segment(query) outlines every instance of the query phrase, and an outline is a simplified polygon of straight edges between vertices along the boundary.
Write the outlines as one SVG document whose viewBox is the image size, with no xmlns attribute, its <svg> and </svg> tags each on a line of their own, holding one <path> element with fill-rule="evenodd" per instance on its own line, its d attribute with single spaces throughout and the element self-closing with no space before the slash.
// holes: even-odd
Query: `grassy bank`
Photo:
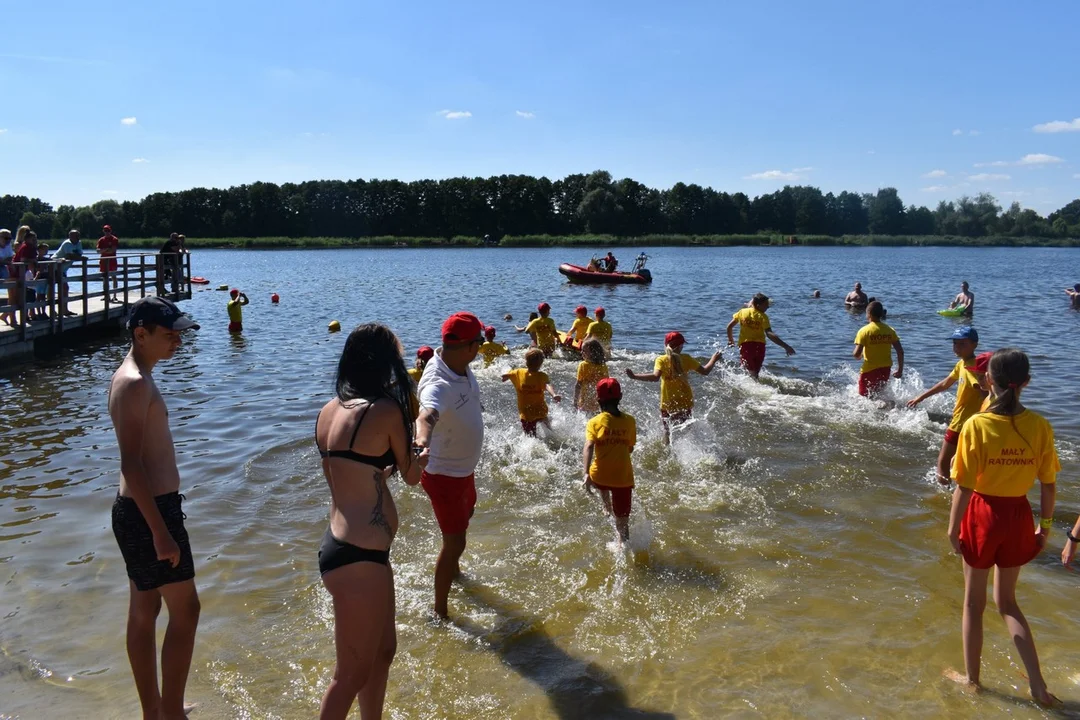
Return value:
<svg viewBox="0 0 1080 720">
<path fill-rule="evenodd" d="M 500 247 L 588 247 L 609 246 L 613 247 L 740 246 L 785 246 L 794 244 L 810 246 L 956 246 L 979 247 L 1080 247 L 1080 238 L 1005 237 L 993 236 L 974 238 L 954 236 L 896 236 L 874 235 L 836 237 L 808 235 L 794 237 L 777 234 L 739 235 L 665 235 L 658 234 L 632 237 L 597 235 L 562 236 L 544 235 L 504 236 Z M 483 238 L 460 236 L 448 238 L 379 236 L 359 238 L 314 237 L 293 238 L 283 237 L 233 238 L 187 238 L 189 248 L 371 248 L 408 247 L 478 247 L 483 245 Z M 160 238 L 122 239 L 122 247 L 130 249 L 158 249 L 164 240 Z"/>
</svg>

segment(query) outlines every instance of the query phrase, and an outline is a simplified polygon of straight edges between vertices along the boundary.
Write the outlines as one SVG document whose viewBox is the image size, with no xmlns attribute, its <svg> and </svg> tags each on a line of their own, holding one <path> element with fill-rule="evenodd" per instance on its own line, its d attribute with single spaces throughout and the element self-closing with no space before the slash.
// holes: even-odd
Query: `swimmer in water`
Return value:
<svg viewBox="0 0 1080 720">
<path fill-rule="evenodd" d="M 584 469 L 583 486 L 589 493 L 594 489 L 599 491 L 607 513 L 614 517 L 621 543 L 629 541 L 629 521 L 634 483 L 634 473 L 631 455 L 636 444 L 636 419 L 618 408 L 623 394 L 619 383 L 615 378 L 606 378 L 599 381 L 596 391 L 600 412 L 588 421 L 585 434 L 585 442 L 582 453 Z"/>
<path fill-rule="evenodd" d="M 869 301 L 866 294 L 862 289 L 861 282 L 856 282 L 853 291 L 848 294 L 845 298 L 845 304 L 848 308 L 859 309 L 865 308 Z"/>
<path fill-rule="evenodd" d="M 1072 309 L 1080 309 L 1080 283 L 1076 283 L 1072 288 L 1066 288 L 1064 292 L 1069 296 Z"/>
<path fill-rule="evenodd" d="M 539 348 L 530 348 L 525 354 L 526 368 L 513 369 L 502 375 L 502 381 L 511 381 L 517 393 L 517 402 L 522 429 L 528 436 L 536 436 L 537 426 L 542 423 L 550 429 L 545 392 L 549 394 L 556 403 L 561 402 L 561 396 L 557 394 L 550 382 L 549 376 L 540 370 L 545 358 L 544 352 Z"/>
<path fill-rule="evenodd" d="M 973 294 L 969 289 L 969 284 L 964 280 L 961 285 L 961 291 L 949 305 L 949 309 L 963 309 L 962 316 L 971 316 L 973 313 L 975 299 Z"/>
</svg>

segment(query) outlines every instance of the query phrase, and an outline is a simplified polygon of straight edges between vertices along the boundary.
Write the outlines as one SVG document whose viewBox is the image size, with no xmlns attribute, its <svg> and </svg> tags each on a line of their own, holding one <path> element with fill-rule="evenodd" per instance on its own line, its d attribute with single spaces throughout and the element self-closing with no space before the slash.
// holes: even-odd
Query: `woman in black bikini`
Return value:
<svg viewBox="0 0 1080 720">
<path fill-rule="evenodd" d="M 323 582 L 334 603 L 336 662 L 333 678 L 322 700 L 320 718 L 346 718 L 356 697 L 364 719 L 381 717 L 389 668 L 396 650 L 395 597 L 389 550 L 399 521 L 386 481 L 397 467 L 406 483 L 415 486 L 428 459 L 428 451 L 412 457 L 413 419 L 409 402 L 410 383 L 398 339 L 387 327 L 376 324 L 359 325 L 347 338 L 338 366 L 335 397 L 321 409 L 316 425 L 316 444 L 322 458 L 322 468 L 331 492 L 330 523 L 318 554 Z"/>
</svg>

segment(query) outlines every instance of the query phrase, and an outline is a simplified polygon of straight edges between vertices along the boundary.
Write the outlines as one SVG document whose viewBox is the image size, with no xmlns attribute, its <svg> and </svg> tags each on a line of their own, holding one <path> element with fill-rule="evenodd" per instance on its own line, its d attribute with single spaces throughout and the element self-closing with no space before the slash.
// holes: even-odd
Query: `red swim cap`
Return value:
<svg viewBox="0 0 1080 720">
<path fill-rule="evenodd" d="M 495 338 L 496 333 L 496 328 L 492 326 L 487 326 L 484 331 L 485 336 L 489 339 Z"/>
<path fill-rule="evenodd" d="M 601 307 L 597 307 L 594 312 L 595 316 L 599 319 L 603 318 L 606 314 L 605 308 Z"/>
<path fill-rule="evenodd" d="M 230 290 L 230 295 L 234 297 L 238 296 L 240 291 L 236 288 L 234 288 Z"/>
<path fill-rule="evenodd" d="M 547 302 L 542 302 L 538 307 L 538 312 L 542 313 L 550 311 L 551 307 Z"/>
<path fill-rule="evenodd" d="M 668 333 L 665 338 L 665 345 L 669 347 L 678 347 L 685 344 L 685 340 L 683 336 L 680 332 L 674 331 Z"/>
<path fill-rule="evenodd" d="M 976 356 L 975 361 L 972 365 L 965 366 L 965 369 L 976 373 L 985 374 L 988 370 L 989 362 L 994 352 L 984 352 Z"/>
<path fill-rule="evenodd" d="M 575 314 L 580 315 L 587 315 L 588 311 L 584 305 L 579 305 L 575 310 Z"/>
<path fill-rule="evenodd" d="M 599 402 L 604 402 L 612 400 L 618 400 L 622 398 L 621 386 L 616 378 L 603 378 L 597 384 L 597 397 Z"/>
<path fill-rule="evenodd" d="M 430 360 L 434 355 L 434 349 L 429 346 L 423 346 L 418 349 L 417 354 L 417 358 L 426 361 Z"/>
</svg>

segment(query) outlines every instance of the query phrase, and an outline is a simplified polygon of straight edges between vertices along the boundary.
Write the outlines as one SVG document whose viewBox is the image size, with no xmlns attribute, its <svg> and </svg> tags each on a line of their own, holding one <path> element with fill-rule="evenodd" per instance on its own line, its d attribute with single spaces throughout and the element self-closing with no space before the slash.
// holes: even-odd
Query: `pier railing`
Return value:
<svg viewBox="0 0 1080 720">
<path fill-rule="evenodd" d="M 60 333 L 126 314 L 127 306 L 148 295 L 164 296 L 175 301 L 191 298 L 191 269 L 190 254 L 129 253 L 115 255 L 116 270 L 105 273 L 100 270 L 101 262 L 110 259 L 92 255 L 63 261 L 50 259 L 27 263 L 17 262 L 9 264 L 11 278 L 0 281 L 0 314 L 14 320 L 13 328 L 0 323 L 0 337 L 17 332 L 19 342 L 42 335 Z M 32 317 L 44 314 L 43 320 Z M 26 277 L 29 269 L 31 278 Z"/>
</svg>

